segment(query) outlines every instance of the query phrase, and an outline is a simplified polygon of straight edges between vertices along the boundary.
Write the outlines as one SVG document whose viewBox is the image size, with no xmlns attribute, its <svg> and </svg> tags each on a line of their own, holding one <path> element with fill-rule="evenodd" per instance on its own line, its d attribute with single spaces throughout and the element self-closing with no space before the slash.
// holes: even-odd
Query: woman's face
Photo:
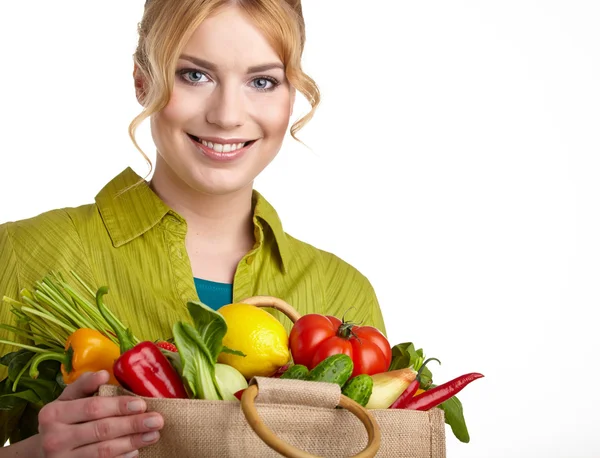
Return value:
<svg viewBox="0 0 600 458">
<path fill-rule="evenodd" d="M 224 195 L 252 186 L 253 180 L 277 155 L 288 127 L 294 100 L 294 92 L 286 79 L 282 62 L 261 33 L 237 8 L 228 8 L 204 21 L 196 30 L 179 58 L 172 96 L 167 106 L 151 119 L 152 135 L 161 159 L 167 167 L 161 168 L 158 163 L 155 174 L 163 173 L 174 179 L 181 180 L 191 188 L 204 193 Z"/>
</svg>

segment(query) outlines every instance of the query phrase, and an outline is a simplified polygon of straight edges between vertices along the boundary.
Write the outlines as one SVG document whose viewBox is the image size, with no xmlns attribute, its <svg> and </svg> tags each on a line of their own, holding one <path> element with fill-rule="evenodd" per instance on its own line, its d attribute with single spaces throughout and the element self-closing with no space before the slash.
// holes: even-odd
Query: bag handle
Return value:
<svg viewBox="0 0 600 458">
<path fill-rule="evenodd" d="M 264 443 L 282 455 L 287 458 L 319 458 L 318 456 L 309 453 L 295 447 L 276 436 L 271 429 L 266 426 L 259 416 L 254 402 L 259 390 L 257 384 L 252 384 L 243 393 L 241 401 L 241 407 L 247 422 Z M 353 413 L 363 424 L 367 430 L 368 438 L 367 445 L 364 450 L 353 456 L 352 458 L 371 458 L 375 456 L 380 447 L 381 439 L 381 433 L 380 429 L 371 413 L 356 402 L 341 394 L 339 406 Z"/>
<path fill-rule="evenodd" d="M 241 399 L 241 407 L 247 422 L 264 443 L 282 455 L 287 458 L 320 458 L 295 447 L 276 436 L 271 429 L 266 426 L 259 416 L 254 402 L 259 392 L 259 388 L 255 380 L 244 392 Z M 339 406 L 353 413 L 363 424 L 367 430 L 368 438 L 366 448 L 351 458 L 371 458 L 375 456 L 381 445 L 381 430 L 372 414 L 366 409 L 356 402 L 344 395 L 340 395 Z M 254 296 L 239 302 L 261 307 L 271 307 L 283 312 L 294 324 L 301 316 L 293 307 L 281 299 L 270 296 Z"/>
<path fill-rule="evenodd" d="M 301 316 L 291 305 L 281 299 L 275 297 L 269 296 L 254 296 L 245 299 L 239 302 L 246 304 L 253 305 L 260 308 L 270 307 L 278 310 L 284 314 L 294 323 L 298 320 Z"/>
</svg>

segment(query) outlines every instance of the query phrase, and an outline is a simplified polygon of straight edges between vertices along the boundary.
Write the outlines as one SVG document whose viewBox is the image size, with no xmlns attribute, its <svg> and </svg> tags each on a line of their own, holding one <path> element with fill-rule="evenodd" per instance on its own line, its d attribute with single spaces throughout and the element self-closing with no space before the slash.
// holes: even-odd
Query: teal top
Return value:
<svg viewBox="0 0 600 458">
<path fill-rule="evenodd" d="M 231 284 L 210 281 L 198 278 L 194 278 L 195 287 L 200 301 L 215 310 L 216 310 L 223 306 L 233 302 L 233 285 Z"/>
</svg>

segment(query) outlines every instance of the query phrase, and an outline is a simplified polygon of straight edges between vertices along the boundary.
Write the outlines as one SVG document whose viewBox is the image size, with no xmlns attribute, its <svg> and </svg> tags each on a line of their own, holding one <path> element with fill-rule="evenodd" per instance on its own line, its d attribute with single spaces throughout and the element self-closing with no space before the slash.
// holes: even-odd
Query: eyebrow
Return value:
<svg viewBox="0 0 600 458">
<path fill-rule="evenodd" d="M 211 71 L 217 71 L 217 66 L 210 62 L 202 59 L 187 55 L 181 55 L 180 59 L 186 60 L 199 66 Z M 257 73 L 267 71 L 267 70 L 278 69 L 284 70 L 283 64 L 279 62 L 269 63 L 250 67 L 247 69 L 247 73 Z"/>
</svg>

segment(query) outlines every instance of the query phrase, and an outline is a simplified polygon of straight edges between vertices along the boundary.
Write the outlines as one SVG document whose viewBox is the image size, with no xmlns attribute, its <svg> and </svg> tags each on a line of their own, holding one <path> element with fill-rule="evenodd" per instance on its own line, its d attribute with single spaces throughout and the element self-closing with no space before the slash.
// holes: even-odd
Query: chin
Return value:
<svg viewBox="0 0 600 458">
<path fill-rule="evenodd" d="M 224 172 L 232 172 L 220 170 L 219 173 L 206 173 L 206 171 L 202 171 L 191 176 L 189 180 L 186 180 L 189 186 L 200 193 L 214 195 L 222 196 L 239 192 L 246 189 L 252 188 L 253 180 L 254 179 L 222 175 L 232 175 L 232 173 L 221 173 Z"/>
</svg>

